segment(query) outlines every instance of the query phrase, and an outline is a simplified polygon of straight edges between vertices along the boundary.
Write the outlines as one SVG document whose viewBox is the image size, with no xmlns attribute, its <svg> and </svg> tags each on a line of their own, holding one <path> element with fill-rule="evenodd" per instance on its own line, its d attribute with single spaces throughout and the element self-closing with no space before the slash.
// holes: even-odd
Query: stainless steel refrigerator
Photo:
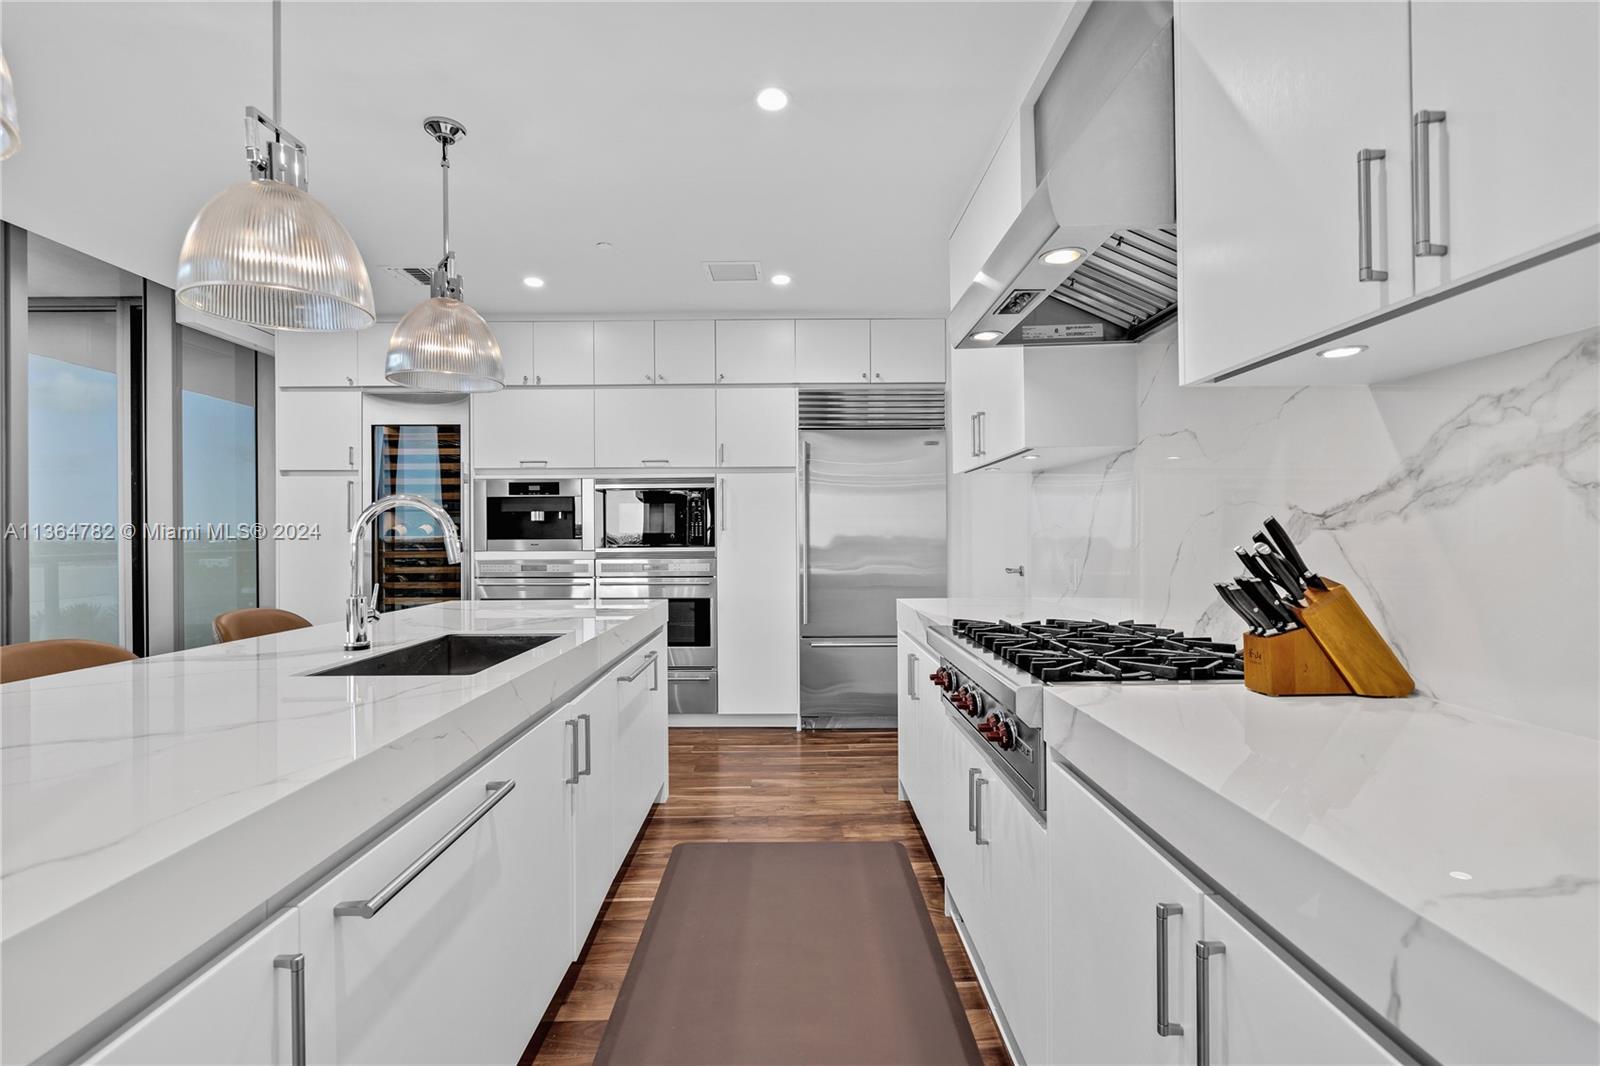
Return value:
<svg viewBox="0 0 1600 1066">
<path fill-rule="evenodd" d="M 873 390 L 805 391 L 801 398 L 800 542 L 801 546 L 800 701 L 803 724 L 813 728 L 892 728 L 897 721 L 896 600 L 946 595 L 946 461 L 942 390 Z"/>
</svg>

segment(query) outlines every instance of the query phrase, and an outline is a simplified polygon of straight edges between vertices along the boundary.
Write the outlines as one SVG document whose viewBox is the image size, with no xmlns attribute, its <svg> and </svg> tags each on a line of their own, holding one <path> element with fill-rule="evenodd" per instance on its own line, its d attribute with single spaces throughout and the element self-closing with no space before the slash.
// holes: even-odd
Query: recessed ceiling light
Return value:
<svg viewBox="0 0 1600 1066">
<path fill-rule="evenodd" d="M 1336 359 L 1354 356 L 1367 349 L 1367 345 L 1352 345 L 1329 348 L 1318 353 L 1322 358 Z"/>
<path fill-rule="evenodd" d="M 788 105 L 789 97 L 785 91 L 776 87 L 768 87 L 761 90 L 756 97 L 756 104 L 764 110 L 771 112 L 781 111 Z"/>
<path fill-rule="evenodd" d="M 1472 880 L 1472 875 L 1463 871 L 1455 870 L 1457 871 L 1449 871 L 1449 876 L 1454 879 L 1465 881 Z"/>
<path fill-rule="evenodd" d="M 541 288 L 545 285 L 545 281 L 541 278 L 536 276 L 528 276 L 523 279 L 523 285 L 532 288 Z"/>
<path fill-rule="evenodd" d="M 1026 460 L 1035 461 L 1040 458 L 1037 454 L 1030 453 L 1021 457 Z"/>
<path fill-rule="evenodd" d="M 1165 457 L 1167 461 L 1177 461 L 1182 459 L 1182 456 L 1178 455 L 1170 455 Z"/>
<path fill-rule="evenodd" d="M 1000 339 L 1002 332 L 991 330 L 976 331 L 970 335 L 970 339 L 979 342 L 991 342 Z"/>
<path fill-rule="evenodd" d="M 595 247 L 601 250 L 609 250 L 613 247 L 612 242 L 603 240 L 596 242 Z"/>
<path fill-rule="evenodd" d="M 790 284 L 792 279 L 789 275 L 780 273 L 770 276 L 770 283 L 777 286 L 786 286 Z"/>
<path fill-rule="evenodd" d="M 1040 261 L 1050 265 L 1065 265 L 1075 262 L 1084 256 L 1085 250 L 1079 247 L 1061 247 L 1046 251 L 1039 257 Z"/>
</svg>

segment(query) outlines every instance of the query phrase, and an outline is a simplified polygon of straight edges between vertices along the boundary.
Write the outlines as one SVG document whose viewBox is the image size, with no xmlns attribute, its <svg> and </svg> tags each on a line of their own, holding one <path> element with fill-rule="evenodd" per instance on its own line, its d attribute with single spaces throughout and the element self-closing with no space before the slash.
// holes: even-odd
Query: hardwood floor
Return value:
<svg viewBox="0 0 1600 1066">
<path fill-rule="evenodd" d="M 592 1061 L 674 844 L 686 841 L 851 840 L 899 840 L 906 846 L 986 1065 L 1005 1066 L 1010 1062 L 952 922 L 943 913 L 943 882 L 909 807 L 897 799 L 896 735 L 890 731 L 801 733 L 783 729 L 672 729 L 669 735 L 670 798 L 657 806 L 613 886 L 590 941 L 522 1058 L 522 1066 L 569 1066 Z"/>
</svg>

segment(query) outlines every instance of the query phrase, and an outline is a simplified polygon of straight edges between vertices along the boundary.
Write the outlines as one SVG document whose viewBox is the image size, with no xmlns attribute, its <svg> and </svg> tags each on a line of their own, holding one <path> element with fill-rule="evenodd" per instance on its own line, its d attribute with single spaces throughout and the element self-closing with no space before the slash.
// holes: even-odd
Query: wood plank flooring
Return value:
<svg viewBox="0 0 1600 1066">
<path fill-rule="evenodd" d="M 592 1062 L 673 846 L 684 841 L 899 840 L 906 846 L 975 1036 L 988 1066 L 1008 1066 L 1009 1059 L 952 922 L 943 913 L 943 881 L 908 806 L 898 800 L 896 735 L 890 731 L 799 733 L 785 729 L 672 729 L 669 735 L 670 800 L 657 806 L 613 886 L 588 945 L 525 1052 L 520 1066 L 570 1066 Z"/>
</svg>

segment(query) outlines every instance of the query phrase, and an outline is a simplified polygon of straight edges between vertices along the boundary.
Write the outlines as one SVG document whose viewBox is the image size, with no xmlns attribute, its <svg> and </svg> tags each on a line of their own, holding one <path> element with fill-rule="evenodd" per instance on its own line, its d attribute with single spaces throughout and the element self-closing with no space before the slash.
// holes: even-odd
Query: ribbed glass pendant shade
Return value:
<svg viewBox="0 0 1600 1066">
<path fill-rule="evenodd" d="M 18 123 L 18 114 L 11 73 L 3 55 L 0 53 L 0 160 L 4 160 L 14 154 L 20 147 L 20 135 Z"/>
<path fill-rule="evenodd" d="M 397 385 L 442 392 L 494 392 L 504 387 L 503 359 L 497 340 L 485 320 L 467 303 L 447 297 L 432 297 L 414 307 L 396 326 L 389 343 L 384 377 Z"/>
<path fill-rule="evenodd" d="M 364 260 L 348 232 L 319 201 L 295 185 L 276 180 L 249 180 L 224 189 L 201 209 L 188 230 L 180 252 L 176 287 L 178 300 L 198 310 L 268 329 L 315 331 L 356 330 L 375 322 L 375 300 Z"/>
</svg>

